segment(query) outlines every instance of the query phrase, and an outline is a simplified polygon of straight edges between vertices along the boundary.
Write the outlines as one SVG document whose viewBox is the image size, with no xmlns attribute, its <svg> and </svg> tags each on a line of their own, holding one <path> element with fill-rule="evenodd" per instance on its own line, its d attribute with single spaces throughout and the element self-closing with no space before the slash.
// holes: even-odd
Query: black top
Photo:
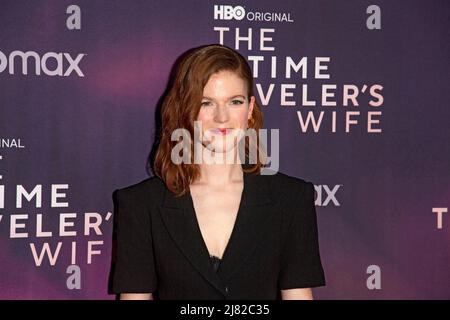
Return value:
<svg viewBox="0 0 450 320">
<path fill-rule="evenodd" d="M 313 287 L 326 285 L 320 257 L 316 213 L 314 202 L 314 184 L 279 172 L 274 175 L 256 175 L 244 173 L 244 187 L 235 224 L 226 249 L 220 261 L 210 256 L 201 234 L 190 192 L 177 198 L 158 177 L 153 177 L 115 192 L 115 240 L 113 265 L 112 289 L 113 293 L 146 293 L 153 292 L 155 299 L 276 299 L 281 289 Z"/>
<path fill-rule="evenodd" d="M 214 269 L 216 273 L 217 272 L 220 265 L 221 259 L 215 256 L 211 255 L 210 254 L 211 261 Z"/>
</svg>

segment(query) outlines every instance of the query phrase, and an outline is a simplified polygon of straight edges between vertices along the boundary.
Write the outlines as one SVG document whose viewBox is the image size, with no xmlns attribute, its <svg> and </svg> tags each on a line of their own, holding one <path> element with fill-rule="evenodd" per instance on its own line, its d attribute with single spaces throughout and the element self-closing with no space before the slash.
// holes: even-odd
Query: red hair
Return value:
<svg viewBox="0 0 450 320">
<path fill-rule="evenodd" d="M 194 164 L 193 157 L 193 143 L 191 147 L 191 163 L 174 164 L 171 159 L 171 151 L 178 141 L 171 141 L 172 132 L 176 129 L 183 128 L 188 130 L 194 138 L 194 122 L 198 116 L 203 95 L 203 90 L 211 75 L 223 70 L 232 71 L 247 83 L 248 101 L 253 94 L 253 78 L 251 69 L 245 58 L 236 51 L 226 46 L 218 44 L 212 44 L 189 50 L 182 58 L 174 76 L 173 84 L 162 102 L 161 117 L 161 127 L 160 138 L 153 165 L 153 172 L 164 181 L 168 189 L 178 196 L 182 195 L 189 189 L 189 185 L 200 177 L 200 169 L 198 164 Z M 263 115 L 259 106 L 255 99 L 251 120 L 248 124 L 248 128 L 256 129 L 257 134 L 263 125 Z M 260 174 L 262 163 L 260 157 L 264 152 L 261 148 L 258 138 L 256 142 L 258 156 L 255 164 L 243 165 L 243 171 L 249 173 Z M 245 161 L 249 156 L 249 143 L 245 137 Z"/>
</svg>

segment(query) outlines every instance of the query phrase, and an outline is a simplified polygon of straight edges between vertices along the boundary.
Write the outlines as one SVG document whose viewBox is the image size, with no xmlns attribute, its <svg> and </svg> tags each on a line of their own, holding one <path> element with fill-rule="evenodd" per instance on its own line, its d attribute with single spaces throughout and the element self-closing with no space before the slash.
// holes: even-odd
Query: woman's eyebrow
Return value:
<svg viewBox="0 0 450 320">
<path fill-rule="evenodd" d="M 229 99 L 235 98 L 237 97 L 241 97 L 245 99 L 245 96 L 241 95 L 236 95 L 228 98 Z M 206 97 L 208 96 L 203 96 L 204 99 L 215 100 L 214 98 Z"/>
</svg>

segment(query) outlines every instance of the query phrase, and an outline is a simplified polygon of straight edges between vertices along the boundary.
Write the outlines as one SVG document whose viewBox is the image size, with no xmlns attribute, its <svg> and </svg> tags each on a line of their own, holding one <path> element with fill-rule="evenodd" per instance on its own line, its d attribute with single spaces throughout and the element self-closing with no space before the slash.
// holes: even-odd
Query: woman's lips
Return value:
<svg viewBox="0 0 450 320">
<path fill-rule="evenodd" d="M 210 133 L 221 135 L 225 135 L 230 133 L 233 129 L 231 128 L 213 128 L 215 129 L 210 129 L 208 130 L 212 132 Z"/>
</svg>

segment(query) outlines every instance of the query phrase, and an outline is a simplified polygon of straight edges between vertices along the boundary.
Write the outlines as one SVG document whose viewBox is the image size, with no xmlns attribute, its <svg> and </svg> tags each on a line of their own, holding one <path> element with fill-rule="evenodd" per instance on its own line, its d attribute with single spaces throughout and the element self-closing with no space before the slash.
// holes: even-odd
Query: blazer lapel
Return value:
<svg viewBox="0 0 450 320">
<path fill-rule="evenodd" d="M 177 198 L 166 187 L 162 207 L 161 215 L 164 223 L 172 238 L 185 256 L 203 277 L 222 293 L 226 295 L 223 283 L 231 277 L 247 260 L 251 256 L 258 244 L 259 237 L 263 236 L 271 217 L 274 213 L 270 187 L 267 177 L 244 173 L 244 186 L 234 227 L 223 256 L 218 272 L 214 271 L 207 248 L 198 225 L 191 195 L 189 191 L 182 196 Z"/>
<path fill-rule="evenodd" d="M 170 235 L 181 251 L 199 273 L 218 290 L 225 295 L 224 287 L 220 279 L 214 270 L 205 244 L 196 220 L 195 211 L 189 191 L 182 196 L 177 198 L 166 188 L 162 206 L 161 217 Z"/>
<path fill-rule="evenodd" d="M 230 279 L 247 261 L 251 256 L 258 245 L 260 237 L 264 236 L 265 232 L 268 228 L 271 221 L 270 217 L 274 214 L 273 206 L 274 202 L 271 193 L 268 177 L 244 173 L 244 188 L 237 217 L 233 230 L 222 259 L 218 272 L 219 277 L 224 281 Z"/>
</svg>

